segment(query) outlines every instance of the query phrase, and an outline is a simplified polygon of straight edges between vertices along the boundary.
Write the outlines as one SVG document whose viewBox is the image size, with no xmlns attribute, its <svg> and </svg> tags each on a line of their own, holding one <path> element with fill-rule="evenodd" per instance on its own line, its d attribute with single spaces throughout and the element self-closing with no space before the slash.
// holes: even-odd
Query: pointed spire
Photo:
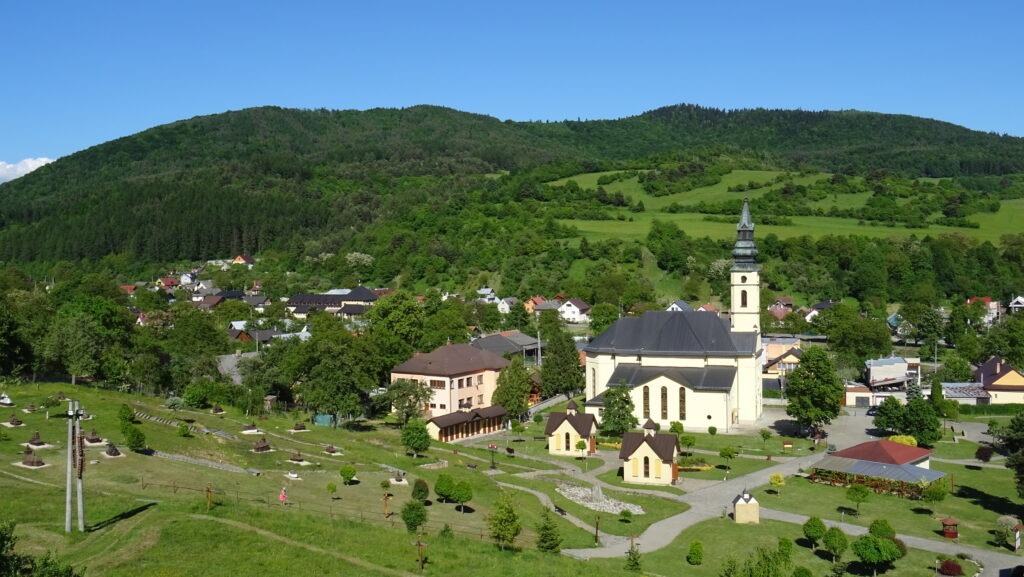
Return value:
<svg viewBox="0 0 1024 577">
<path fill-rule="evenodd" d="M 567 414 L 573 415 L 577 413 L 578 407 L 577 403 L 572 399 L 570 399 L 566 406 Z"/>
<path fill-rule="evenodd" d="M 658 429 L 658 427 L 649 417 L 642 427 L 645 431 L 645 435 L 651 435 L 655 434 Z"/>
<path fill-rule="evenodd" d="M 749 199 L 745 197 L 742 209 L 740 220 L 737 226 L 737 237 L 732 254 L 735 261 L 731 271 L 758 271 L 756 260 L 758 251 L 754 242 L 754 226 L 749 209 Z"/>
</svg>

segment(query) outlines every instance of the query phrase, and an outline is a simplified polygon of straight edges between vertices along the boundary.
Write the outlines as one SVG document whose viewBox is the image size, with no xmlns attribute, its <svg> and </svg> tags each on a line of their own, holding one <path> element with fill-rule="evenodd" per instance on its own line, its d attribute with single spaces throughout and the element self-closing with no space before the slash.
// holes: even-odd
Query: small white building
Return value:
<svg viewBox="0 0 1024 577">
<path fill-rule="evenodd" d="M 590 323 L 589 313 L 592 307 L 580 299 L 574 298 L 566 301 L 559 306 L 558 310 L 559 314 L 564 321 L 568 323 Z"/>
</svg>

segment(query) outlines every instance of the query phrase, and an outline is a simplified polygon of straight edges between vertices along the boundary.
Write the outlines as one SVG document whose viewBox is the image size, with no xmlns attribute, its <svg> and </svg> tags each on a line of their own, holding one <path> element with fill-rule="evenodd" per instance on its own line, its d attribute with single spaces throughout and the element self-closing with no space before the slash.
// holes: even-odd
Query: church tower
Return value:
<svg viewBox="0 0 1024 577">
<path fill-rule="evenodd" d="M 758 333 L 757 349 L 760 350 L 760 287 L 759 270 L 756 260 L 758 252 L 754 242 L 754 225 L 750 215 L 748 201 L 745 197 L 740 220 L 737 226 L 737 237 L 732 254 L 735 262 L 731 269 L 731 329 L 736 332 L 751 332 Z"/>
</svg>

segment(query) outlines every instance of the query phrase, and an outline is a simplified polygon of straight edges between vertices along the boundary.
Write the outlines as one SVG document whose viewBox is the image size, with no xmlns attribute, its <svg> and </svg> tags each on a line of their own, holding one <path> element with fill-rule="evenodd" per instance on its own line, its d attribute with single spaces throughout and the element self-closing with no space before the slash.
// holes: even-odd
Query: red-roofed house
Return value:
<svg viewBox="0 0 1024 577">
<path fill-rule="evenodd" d="M 539 296 L 534 296 L 527 300 L 523 303 L 526 310 L 528 314 L 533 314 L 536 306 L 545 302 L 547 300 L 543 297 Z"/>
<path fill-rule="evenodd" d="M 135 285 L 122 285 L 118 287 L 130 295 L 134 296 L 135 292 L 138 287 Z"/>
<path fill-rule="evenodd" d="M 934 451 L 885 440 L 879 440 L 862 443 L 843 450 L 831 453 L 831 456 L 892 465 L 912 465 L 926 469 L 930 468 L 929 463 L 930 456 Z"/>
<path fill-rule="evenodd" d="M 994 301 L 989 297 L 972 297 L 965 302 L 969 306 L 973 304 L 977 301 L 981 301 L 984 305 L 985 314 L 982 318 L 982 323 L 989 327 L 999 319 L 1000 305 L 999 301 Z"/>
<path fill-rule="evenodd" d="M 162 277 L 164 278 L 159 278 L 156 284 L 163 287 L 168 288 L 174 288 L 179 286 L 180 284 L 178 280 L 172 277 Z"/>
</svg>

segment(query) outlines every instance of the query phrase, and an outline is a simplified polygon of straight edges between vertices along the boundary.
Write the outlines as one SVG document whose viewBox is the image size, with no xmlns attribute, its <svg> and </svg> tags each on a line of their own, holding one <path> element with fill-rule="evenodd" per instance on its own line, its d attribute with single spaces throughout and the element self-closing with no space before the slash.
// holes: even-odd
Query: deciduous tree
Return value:
<svg viewBox="0 0 1024 577">
<path fill-rule="evenodd" d="M 522 529 L 520 517 L 510 496 L 505 492 L 501 492 L 496 503 L 491 515 L 487 516 L 487 521 L 491 536 L 501 550 L 512 545 Z"/>
<path fill-rule="evenodd" d="M 532 383 L 529 374 L 524 365 L 522 355 L 513 355 L 509 365 L 502 369 L 497 380 L 497 385 L 492 397 L 492 405 L 501 405 L 505 409 L 509 417 L 518 417 L 526 413 L 528 406 L 528 398 Z"/>
<path fill-rule="evenodd" d="M 433 390 L 427 382 L 408 379 L 398 379 L 388 385 L 388 397 L 396 413 L 402 421 L 403 426 L 408 423 L 411 418 L 421 417 L 433 394 Z"/>
<path fill-rule="evenodd" d="M 420 453 L 427 451 L 430 447 L 431 441 L 425 422 L 420 419 L 412 419 L 406 423 L 401 432 L 400 439 L 403 446 L 413 452 L 414 457 L 418 457 Z"/>
<path fill-rule="evenodd" d="M 802 427 L 819 427 L 830 423 L 839 413 L 845 391 L 833 364 L 826 351 L 819 347 L 812 347 L 806 350 L 798 367 L 790 374 L 787 385 L 787 394 L 789 401 L 786 411 L 789 416 L 794 417 Z"/>
<path fill-rule="evenodd" d="M 621 383 L 607 389 L 604 395 L 604 409 L 601 426 L 603 431 L 610 435 L 619 436 L 639 425 L 638 421 L 634 414 L 634 406 L 630 394 L 630 388 Z"/>
</svg>

